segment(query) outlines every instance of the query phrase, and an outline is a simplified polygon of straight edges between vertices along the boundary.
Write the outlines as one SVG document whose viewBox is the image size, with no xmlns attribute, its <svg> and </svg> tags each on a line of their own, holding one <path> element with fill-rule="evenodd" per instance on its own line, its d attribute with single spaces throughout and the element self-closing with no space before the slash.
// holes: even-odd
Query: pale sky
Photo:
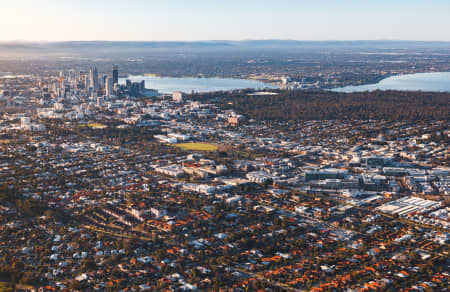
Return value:
<svg viewBox="0 0 450 292">
<path fill-rule="evenodd" d="M 385 39 L 408 40 L 435 40 L 450 41 L 450 0 L 250 0 L 52 0 L 0 0 L 0 26 L 0 41 L 43 41 L 88 40 L 152 41 L 165 40 L 228 40 L 261 39 L 330 40 L 374 40 Z"/>
</svg>

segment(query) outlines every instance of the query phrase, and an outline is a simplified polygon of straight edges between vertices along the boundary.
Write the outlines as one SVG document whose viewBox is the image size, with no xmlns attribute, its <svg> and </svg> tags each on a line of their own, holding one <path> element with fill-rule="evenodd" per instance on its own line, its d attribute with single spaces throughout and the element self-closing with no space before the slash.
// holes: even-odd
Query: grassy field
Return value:
<svg viewBox="0 0 450 292">
<path fill-rule="evenodd" d="M 90 123 L 87 125 L 91 128 L 96 129 L 102 129 L 106 128 L 106 125 L 105 125 L 98 123 Z"/>
<path fill-rule="evenodd" d="M 212 144 L 202 143 L 179 143 L 181 144 L 176 144 L 175 146 L 184 150 L 187 151 L 191 150 L 192 151 L 217 151 L 217 146 Z"/>
<path fill-rule="evenodd" d="M 8 288 L 8 284 L 10 283 L 6 282 L 0 282 L 0 292 L 4 292 L 11 291 L 13 290 L 10 288 Z"/>
</svg>

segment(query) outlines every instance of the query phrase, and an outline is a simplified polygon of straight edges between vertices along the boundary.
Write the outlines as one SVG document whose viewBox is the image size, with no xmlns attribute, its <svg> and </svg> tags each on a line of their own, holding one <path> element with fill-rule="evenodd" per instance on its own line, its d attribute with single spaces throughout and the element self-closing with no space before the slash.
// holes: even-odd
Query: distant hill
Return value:
<svg viewBox="0 0 450 292">
<path fill-rule="evenodd" d="M 139 52 L 166 51 L 171 52 L 176 51 L 180 52 L 211 51 L 262 50 L 314 50 L 318 49 L 349 50 L 366 50 L 370 51 L 379 50 L 399 50 L 403 51 L 414 50 L 429 50 L 450 49 L 450 42 L 397 41 L 388 41 L 384 40 L 376 41 L 363 40 L 359 41 L 308 41 L 286 40 L 250 40 L 238 41 L 215 40 L 211 41 L 195 41 L 191 42 L 183 41 L 166 41 L 162 42 L 154 41 L 132 41 L 128 42 L 114 41 L 79 41 L 57 42 L 0 42 L 0 54 L 34 54 L 45 55 L 67 53 L 76 53 L 92 55 L 106 53 L 123 53 L 128 52 L 135 53 Z"/>
</svg>

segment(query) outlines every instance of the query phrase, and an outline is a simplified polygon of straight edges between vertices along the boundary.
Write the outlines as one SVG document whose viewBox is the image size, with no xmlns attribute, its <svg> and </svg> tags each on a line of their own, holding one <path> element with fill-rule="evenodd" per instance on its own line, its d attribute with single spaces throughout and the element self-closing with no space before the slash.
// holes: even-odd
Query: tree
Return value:
<svg viewBox="0 0 450 292">
<path fill-rule="evenodd" d="M 94 260 L 90 259 L 86 259 L 82 264 L 80 269 L 84 272 L 96 270 L 97 268 L 97 266 Z"/>
</svg>

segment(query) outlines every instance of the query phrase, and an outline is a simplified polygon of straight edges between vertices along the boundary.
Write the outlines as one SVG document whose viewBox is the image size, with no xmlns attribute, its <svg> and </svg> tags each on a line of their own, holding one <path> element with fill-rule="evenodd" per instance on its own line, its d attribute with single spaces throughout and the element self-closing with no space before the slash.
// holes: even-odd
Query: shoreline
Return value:
<svg viewBox="0 0 450 292">
<path fill-rule="evenodd" d="M 446 92 L 450 92 L 450 88 L 442 90 L 432 90 L 424 88 L 425 89 L 402 89 L 396 88 L 386 89 L 374 88 L 372 89 L 367 87 L 380 85 L 378 86 L 382 87 L 383 86 L 382 82 L 391 78 L 400 78 L 406 76 L 416 76 L 434 74 L 450 74 L 450 71 L 432 71 L 428 72 L 406 73 L 393 74 L 386 77 L 382 78 L 375 83 L 371 83 L 352 85 L 348 85 L 340 87 L 329 88 L 326 90 L 337 92 L 354 92 L 365 91 L 386 90 L 390 90 L 413 91 L 423 91 Z M 361 90 L 364 86 L 365 90 Z M 408 84 L 404 85 L 408 87 Z M 424 80 L 420 82 L 425 82 Z"/>
<path fill-rule="evenodd" d="M 121 77 L 120 79 L 125 80 L 129 78 L 137 78 L 145 81 L 148 78 L 157 80 L 172 79 L 176 80 L 189 79 L 193 81 L 205 79 L 212 80 L 228 80 L 258 82 L 267 86 L 278 87 L 268 89 L 300 90 L 323 90 L 337 92 L 352 92 L 353 90 L 358 91 L 370 91 L 377 90 L 377 88 L 371 89 L 372 88 L 361 89 L 365 87 L 375 86 L 390 78 L 396 78 L 402 76 L 439 73 L 450 73 L 450 71 L 428 71 L 426 72 L 414 72 L 416 73 L 405 72 L 392 74 L 380 75 L 370 80 L 366 80 L 369 82 L 356 83 L 351 82 L 345 85 L 337 86 L 329 85 L 313 87 L 307 87 L 289 88 L 289 85 L 284 85 L 279 82 L 273 82 L 272 80 L 264 79 L 257 79 L 250 77 L 235 77 L 213 76 L 209 77 L 205 76 L 169 76 L 147 73 L 141 75 L 137 74 L 135 75 L 131 74 L 126 77 Z M 450 91 L 450 89 L 438 90 L 423 89 L 421 91 L 440 91 L 445 92 Z M 416 91 L 421 89 L 397 89 L 392 87 L 392 90 Z M 250 88 L 257 90 L 262 90 L 268 88 L 260 88 L 246 87 L 245 89 Z M 206 92 L 221 91 L 213 89 L 212 90 L 202 91 L 197 92 Z M 235 89 L 223 89 L 224 91 L 235 90 L 240 88 L 234 88 Z M 388 89 L 379 89 L 382 90 L 390 90 Z"/>
</svg>

